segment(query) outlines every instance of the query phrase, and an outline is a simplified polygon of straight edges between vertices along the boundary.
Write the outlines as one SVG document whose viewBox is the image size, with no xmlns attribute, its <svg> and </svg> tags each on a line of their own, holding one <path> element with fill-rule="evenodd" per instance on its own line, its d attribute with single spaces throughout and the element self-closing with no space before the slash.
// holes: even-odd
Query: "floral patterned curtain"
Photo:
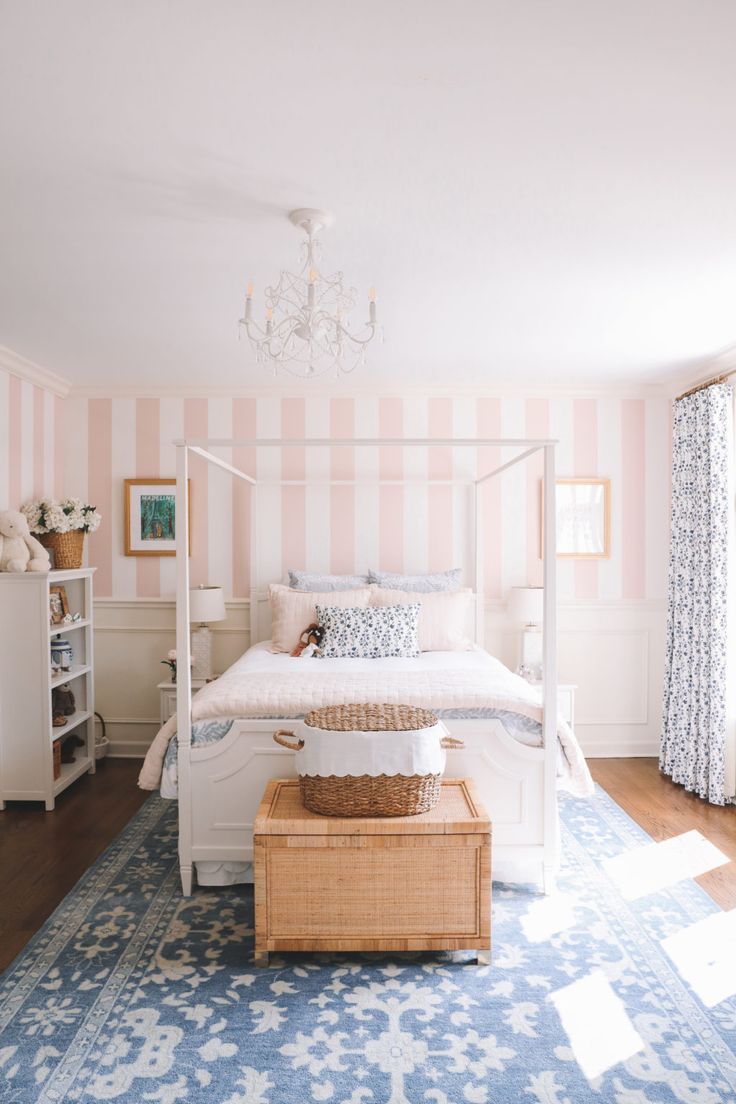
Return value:
<svg viewBox="0 0 736 1104">
<path fill-rule="evenodd" d="M 721 383 L 675 402 L 672 471 L 671 533 L 667 638 L 660 769 L 676 782 L 714 804 L 722 805 L 731 800 L 724 787 L 727 723 L 728 628 L 727 624 L 729 540 L 729 512 L 734 508 L 729 492 L 732 451 L 732 387 Z"/>
</svg>

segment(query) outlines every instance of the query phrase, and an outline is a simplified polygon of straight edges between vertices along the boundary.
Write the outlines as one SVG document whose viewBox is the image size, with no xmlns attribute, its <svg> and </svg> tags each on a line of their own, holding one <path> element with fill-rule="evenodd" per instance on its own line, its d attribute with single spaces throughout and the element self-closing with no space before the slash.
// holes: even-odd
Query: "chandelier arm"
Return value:
<svg viewBox="0 0 736 1104">
<path fill-rule="evenodd" d="M 374 336 L 377 327 L 376 323 L 367 322 L 366 326 L 371 332 L 364 338 L 360 338 L 352 334 L 340 324 L 340 331 L 349 341 L 362 347 L 368 345 Z"/>
<path fill-rule="evenodd" d="M 260 342 L 264 340 L 266 336 L 266 330 L 251 319 L 244 318 L 239 320 L 239 324 L 245 328 L 247 335 L 252 342 Z"/>
</svg>

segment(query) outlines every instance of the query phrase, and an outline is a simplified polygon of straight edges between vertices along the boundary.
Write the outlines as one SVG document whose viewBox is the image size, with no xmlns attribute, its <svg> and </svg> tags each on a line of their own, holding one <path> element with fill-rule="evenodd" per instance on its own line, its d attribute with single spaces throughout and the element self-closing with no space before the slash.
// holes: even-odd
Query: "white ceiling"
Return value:
<svg viewBox="0 0 736 1104">
<path fill-rule="evenodd" d="M 283 267 L 295 267 L 300 241 L 284 214 L 295 205 L 329 206 L 338 218 L 324 243 L 324 269 L 342 268 L 361 293 L 375 283 L 386 337 L 359 381 L 365 385 L 572 386 L 655 384 L 675 378 L 736 338 L 736 64 L 736 5 L 730 0 L 505 0 L 369 0 L 215 0 L 27 0 L 0 3 L 0 343 L 81 386 L 254 388 L 269 380 L 235 330 L 248 277 L 261 289 Z"/>
</svg>

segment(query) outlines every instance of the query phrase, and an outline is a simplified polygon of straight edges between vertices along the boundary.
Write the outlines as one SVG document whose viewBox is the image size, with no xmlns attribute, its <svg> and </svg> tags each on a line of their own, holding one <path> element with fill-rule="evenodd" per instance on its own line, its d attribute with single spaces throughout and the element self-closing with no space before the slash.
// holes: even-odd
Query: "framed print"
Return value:
<svg viewBox="0 0 736 1104">
<path fill-rule="evenodd" d="M 70 612 L 65 587 L 60 585 L 49 586 L 49 616 L 51 624 L 62 624 L 66 615 Z"/>
<path fill-rule="evenodd" d="M 174 556 L 176 551 L 176 479 L 125 479 L 124 484 L 125 539 L 125 556 Z M 189 519 L 188 550 L 191 555 L 191 484 L 188 480 Z"/>
<path fill-rule="evenodd" d="M 563 558 L 585 558 L 589 559 L 606 558 L 610 557 L 610 479 L 592 478 L 560 478 L 556 482 L 557 556 Z"/>
</svg>

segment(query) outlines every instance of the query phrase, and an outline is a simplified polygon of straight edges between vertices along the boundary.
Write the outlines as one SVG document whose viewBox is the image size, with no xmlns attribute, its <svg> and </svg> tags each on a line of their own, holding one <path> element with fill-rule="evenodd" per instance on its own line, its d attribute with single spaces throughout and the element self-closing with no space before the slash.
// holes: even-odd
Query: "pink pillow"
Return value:
<svg viewBox="0 0 736 1104">
<path fill-rule="evenodd" d="M 325 592 L 301 592 L 280 584 L 271 584 L 269 589 L 272 621 L 270 651 L 275 652 L 291 652 L 299 642 L 300 635 L 311 623 L 316 621 L 316 605 L 342 607 L 367 607 L 370 603 L 370 588 L 366 587 L 352 590 Z"/>
<path fill-rule="evenodd" d="M 474 595 L 472 590 L 464 589 L 452 592 L 410 592 L 372 586 L 370 604 L 380 606 L 420 604 L 418 631 L 420 651 L 464 651 L 474 649 L 473 631 Z"/>
</svg>

